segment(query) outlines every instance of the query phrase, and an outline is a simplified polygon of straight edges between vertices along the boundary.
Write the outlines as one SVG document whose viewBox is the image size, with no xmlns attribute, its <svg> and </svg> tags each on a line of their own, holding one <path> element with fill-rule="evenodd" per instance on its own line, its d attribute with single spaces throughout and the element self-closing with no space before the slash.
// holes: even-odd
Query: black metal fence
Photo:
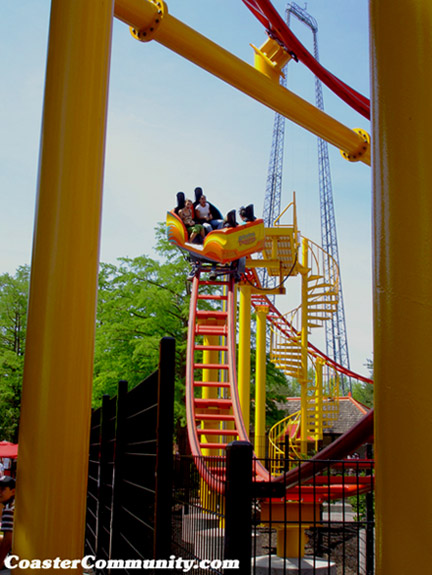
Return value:
<svg viewBox="0 0 432 575">
<path fill-rule="evenodd" d="M 119 382 L 118 395 L 113 398 L 104 397 L 102 407 L 93 413 L 89 465 L 88 500 L 85 554 L 97 558 L 94 571 L 99 574 L 159 572 L 162 566 L 169 572 L 192 571 L 198 575 L 211 574 L 261 575 L 275 573 L 282 575 L 374 575 L 374 511 L 373 464 L 370 449 L 365 459 L 317 462 L 307 482 L 281 480 L 276 484 L 269 473 L 267 482 L 253 482 L 255 460 L 249 442 L 234 442 L 227 447 L 227 456 L 200 459 L 173 453 L 174 340 L 165 337 L 161 342 L 159 371 L 128 392 L 126 381 Z M 210 489 L 197 470 L 204 462 L 219 479 L 219 489 Z M 135 561 L 142 565 L 143 569 L 127 568 Z M 125 562 L 120 566 L 110 563 L 112 559 Z M 261 462 L 271 468 L 269 460 Z"/>
<path fill-rule="evenodd" d="M 259 485 L 252 483 L 252 466 L 257 463 L 252 458 L 252 447 L 235 441 L 228 449 L 227 463 L 219 457 L 220 468 L 227 466 L 226 498 L 211 492 L 203 482 L 191 457 L 177 456 L 175 463 L 172 541 L 171 554 L 198 562 L 194 570 L 200 572 L 200 560 L 207 560 L 205 572 L 262 575 L 266 573 L 309 575 L 374 575 L 374 510 L 373 463 L 372 459 L 316 462 L 318 472 L 305 484 L 291 488 L 282 480 L 279 485 L 269 482 Z M 223 560 L 238 559 L 240 569 L 232 572 L 224 567 Z"/>
<path fill-rule="evenodd" d="M 105 566 L 110 559 L 121 560 L 147 560 L 154 557 L 167 557 L 170 549 L 169 531 L 167 527 L 171 522 L 173 419 L 174 367 L 175 348 L 173 338 L 165 338 L 161 341 L 159 370 L 129 392 L 126 381 L 119 381 L 117 397 L 112 398 L 104 397 L 102 407 L 92 414 L 91 438 L 89 464 L 87 522 L 85 546 L 85 554 L 97 558 L 96 571 L 102 573 L 109 572 Z M 125 573 L 129 572 L 126 568 L 121 571 Z"/>
</svg>

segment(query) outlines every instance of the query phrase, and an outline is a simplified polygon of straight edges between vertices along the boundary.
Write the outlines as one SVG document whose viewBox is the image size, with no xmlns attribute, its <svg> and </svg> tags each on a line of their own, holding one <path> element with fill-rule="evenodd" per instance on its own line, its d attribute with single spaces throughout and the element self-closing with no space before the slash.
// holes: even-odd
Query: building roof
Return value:
<svg viewBox="0 0 432 575">
<path fill-rule="evenodd" d="M 339 413 L 338 418 L 332 426 L 333 427 L 326 427 L 323 434 L 343 434 L 349 430 L 370 411 L 370 408 L 355 400 L 350 393 L 348 396 L 339 398 Z M 287 416 L 294 413 L 300 409 L 300 398 L 287 398 L 285 402 L 278 403 L 279 409 L 285 411 Z"/>
</svg>

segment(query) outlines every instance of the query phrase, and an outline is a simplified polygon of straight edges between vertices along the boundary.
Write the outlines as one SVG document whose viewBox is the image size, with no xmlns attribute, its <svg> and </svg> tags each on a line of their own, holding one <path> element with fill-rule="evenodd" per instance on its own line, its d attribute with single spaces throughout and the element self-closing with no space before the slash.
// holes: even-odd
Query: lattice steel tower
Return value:
<svg viewBox="0 0 432 575">
<path fill-rule="evenodd" d="M 334 258 L 340 270 L 331 176 L 328 148 L 328 143 L 318 137 L 318 156 L 322 247 Z M 285 118 L 276 113 L 268 173 L 263 218 L 266 225 L 270 225 L 280 212 L 283 152 L 284 146 Z M 344 367 L 350 368 L 343 295 L 341 278 L 339 284 L 339 304 L 337 310 L 325 324 L 326 346 L 326 354 Z M 288 26 L 290 22 L 290 16 L 293 15 L 310 28 L 313 34 L 314 50 L 314 58 L 319 62 L 318 39 L 318 28 L 316 20 L 295 3 L 290 3 L 286 10 L 286 19 Z M 316 105 L 320 110 L 324 110 L 323 94 L 321 81 L 315 76 Z M 324 270 L 325 277 L 332 281 L 332 271 L 329 267 Z M 269 285 L 270 278 L 264 278 L 264 285 Z M 342 389 L 345 393 L 345 386 L 343 381 Z M 286 82 L 284 78 L 281 83 Z"/>
</svg>

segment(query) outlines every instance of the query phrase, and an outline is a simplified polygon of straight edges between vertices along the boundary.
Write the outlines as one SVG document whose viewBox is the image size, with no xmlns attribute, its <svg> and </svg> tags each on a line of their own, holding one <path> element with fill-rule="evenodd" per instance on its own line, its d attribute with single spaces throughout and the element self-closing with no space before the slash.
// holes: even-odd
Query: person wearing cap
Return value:
<svg viewBox="0 0 432 575">
<path fill-rule="evenodd" d="M 0 542 L 0 570 L 4 569 L 4 561 L 12 546 L 12 538 L 14 518 L 15 488 L 15 479 L 10 476 L 5 476 L 0 479 L 0 503 L 3 504 L 3 509 L 0 528 L 3 533 L 3 537 Z"/>
</svg>

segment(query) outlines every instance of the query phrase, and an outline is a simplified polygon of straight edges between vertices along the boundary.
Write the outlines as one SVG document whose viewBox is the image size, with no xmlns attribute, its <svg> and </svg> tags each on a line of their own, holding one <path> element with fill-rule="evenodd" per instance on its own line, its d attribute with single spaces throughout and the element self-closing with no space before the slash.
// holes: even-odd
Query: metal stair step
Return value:
<svg viewBox="0 0 432 575">
<path fill-rule="evenodd" d="M 209 325 L 199 324 L 195 326 L 195 335 L 209 335 L 222 336 L 226 336 L 228 329 L 226 325 Z"/>
<path fill-rule="evenodd" d="M 200 443 L 201 450 L 202 449 L 225 449 L 227 445 L 227 443 Z"/>
<path fill-rule="evenodd" d="M 232 407 L 232 399 L 206 398 L 194 398 L 194 403 L 196 407 L 202 408 L 213 407 L 217 407 L 223 409 L 228 409 Z"/>
<path fill-rule="evenodd" d="M 196 313 L 196 317 L 198 320 L 203 319 L 209 319 L 226 320 L 228 314 L 224 311 L 214 310 L 198 310 Z"/>
<path fill-rule="evenodd" d="M 226 370 L 230 369 L 228 364 L 208 363 L 195 363 L 193 367 L 195 369 L 203 369 L 222 370 Z"/>
<path fill-rule="evenodd" d="M 202 381 L 194 381 L 194 386 L 197 387 L 212 387 L 219 388 L 217 387 L 224 388 L 230 388 L 230 383 L 228 382 L 222 382 L 208 381 L 210 382 Z"/>
<path fill-rule="evenodd" d="M 195 345 L 195 350 L 206 351 L 228 351 L 228 346 L 224 345 L 205 345 L 197 344 L 199 345 Z"/>
<path fill-rule="evenodd" d="M 225 414 L 205 413 L 195 413 L 195 420 L 208 421 L 226 421 L 235 422 L 235 416 L 230 414 Z"/>
<path fill-rule="evenodd" d="M 199 428 L 201 429 L 197 429 L 198 436 L 199 435 L 225 435 L 238 436 L 239 432 L 237 430 L 231 429 L 233 430 L 227 429 L 205 429 Z"/>
<path fill-rule="evenodd" d="M 214 300 L 218 301 L 222 300 L 226 301 L 227 300 L 227 296 L 226 295 L 210 294 L 198 294 L 197 298 L 201 300 Z"/>
</svg>

